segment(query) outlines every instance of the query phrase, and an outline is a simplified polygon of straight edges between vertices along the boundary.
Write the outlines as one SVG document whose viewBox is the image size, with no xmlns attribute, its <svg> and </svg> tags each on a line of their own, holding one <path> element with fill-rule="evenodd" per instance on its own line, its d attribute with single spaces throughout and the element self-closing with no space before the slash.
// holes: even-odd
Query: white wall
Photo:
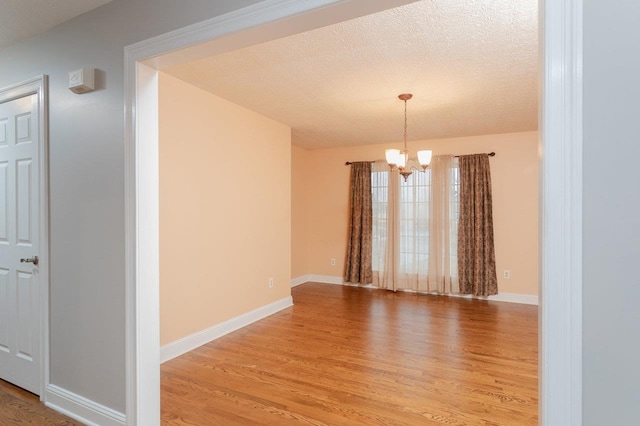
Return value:
<svg viewBox="0 0 640 426">
<path fill-rule="evenodd" d="M 588 426 L 638 424 L 640 415 L 640 276 L 638 269 L 640 254 L 640 110 L 640 58 L 638 51 L 640 40 L 640 2 L 633 0 L 610 1 L 604 0 L 584 1 L 584 116 L 583 293 L 583 425 Z"/>
<path fill-rule="evenodd" d="M 258 2 L 254 0 L 191 0 L 187 2 L 171 0 L 115 0 L 108 4 L 59 26 L 48 32 L 0 51 L 0 88 L 40 74 L 48 74 L 50 78 L 51 294 L 51 383 L 120 412 L 125 412 L 124 175 L 123 133 L 124 129 L 123 67 L 124 46 Z M 75 96 L 67 88 L 67 72 L 87 66 L 99 69 L 98 92 Z"/>
</svg>

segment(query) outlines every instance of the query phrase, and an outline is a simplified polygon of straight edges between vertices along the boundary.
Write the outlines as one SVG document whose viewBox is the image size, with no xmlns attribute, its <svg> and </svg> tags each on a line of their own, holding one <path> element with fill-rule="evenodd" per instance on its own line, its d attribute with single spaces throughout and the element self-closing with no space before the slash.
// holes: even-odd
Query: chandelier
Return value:
<svg viewBox="0 0 640 426">
<path fill-rule="evenodd" d="M 407 147 L 407 101 L 411 99 L 413 95 L 411 94 L 401 94 L 397 97 L 404 102 L 404 149 L 402 152 L 398 149 L 389 149 L 385 150 L 386 161 L 393 171 L 396 167 L 406 182 L 413 170 L 425 172 L 432 158 L 432 150 L 425 150 L 417 151 L 418 162 L 423 170 L 421 170 L 409 164 L 409 153 Z"/>
</svg>

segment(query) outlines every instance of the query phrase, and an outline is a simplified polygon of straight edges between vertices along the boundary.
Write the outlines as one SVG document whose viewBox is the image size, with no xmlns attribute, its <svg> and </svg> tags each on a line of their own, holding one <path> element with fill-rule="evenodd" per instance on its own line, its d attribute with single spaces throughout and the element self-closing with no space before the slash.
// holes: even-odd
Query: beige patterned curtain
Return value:
<svg viewBox="0 0 640 426">
<path fill-rule="evenodd" d="M 356 162 L 351 164 L 350 207 L 349 234 L 344 281 L 351 283 L 370 284 L 372 280 L 372 202 L 371 179 L 371 162 Z"/>
<path fill-rule="evenodd" d="M 458 268 L 460 292 L 477 296 L 484 296 L 498 294 L 494 246 L 494 239 L 492 213 L 491 181 L 489 159 L 487 154 L 459 156 L 460 183 L 461 187 L 458 238 Z"/>
</svg>

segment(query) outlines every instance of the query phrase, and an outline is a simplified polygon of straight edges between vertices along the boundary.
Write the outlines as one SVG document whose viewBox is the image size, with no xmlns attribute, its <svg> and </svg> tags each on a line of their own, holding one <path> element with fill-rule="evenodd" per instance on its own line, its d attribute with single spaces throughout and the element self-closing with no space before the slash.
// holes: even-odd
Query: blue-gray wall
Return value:
<svg viewBox="0 0 640 426">
<path fill-rule="evenodd" d="M 583 278 L 583 425 L 588 426 L 640 424 L 640 99 L 640 2 L 636 0 L 584 0 L 584 121 Z"/>
</svg>

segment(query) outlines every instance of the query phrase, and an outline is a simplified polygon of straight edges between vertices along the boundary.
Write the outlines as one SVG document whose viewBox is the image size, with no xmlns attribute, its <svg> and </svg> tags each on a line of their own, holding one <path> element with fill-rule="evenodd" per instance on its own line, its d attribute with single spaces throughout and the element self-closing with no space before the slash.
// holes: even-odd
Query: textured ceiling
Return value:
<svg viewBox="0 0 640 426">
<path fill-rule="evenodd" d="M 537 129 L 537 0 L 424 0 L 391 10 L 169 68 L 165 72 L 210 92 L 292 127 L 293 144 L 310 149 L 382 143 L 402 140 L 403 106 L 397 95 L 411 92 L 415 97 L 408 102 L 409 140 L 527 131 Z"/>
<path fill-rule="evenodd" d="M 109 2 L 112 0 L 0 0 L 0 49 L 22 40 L 44 32 L 63 22 Z"/>
</svg>

